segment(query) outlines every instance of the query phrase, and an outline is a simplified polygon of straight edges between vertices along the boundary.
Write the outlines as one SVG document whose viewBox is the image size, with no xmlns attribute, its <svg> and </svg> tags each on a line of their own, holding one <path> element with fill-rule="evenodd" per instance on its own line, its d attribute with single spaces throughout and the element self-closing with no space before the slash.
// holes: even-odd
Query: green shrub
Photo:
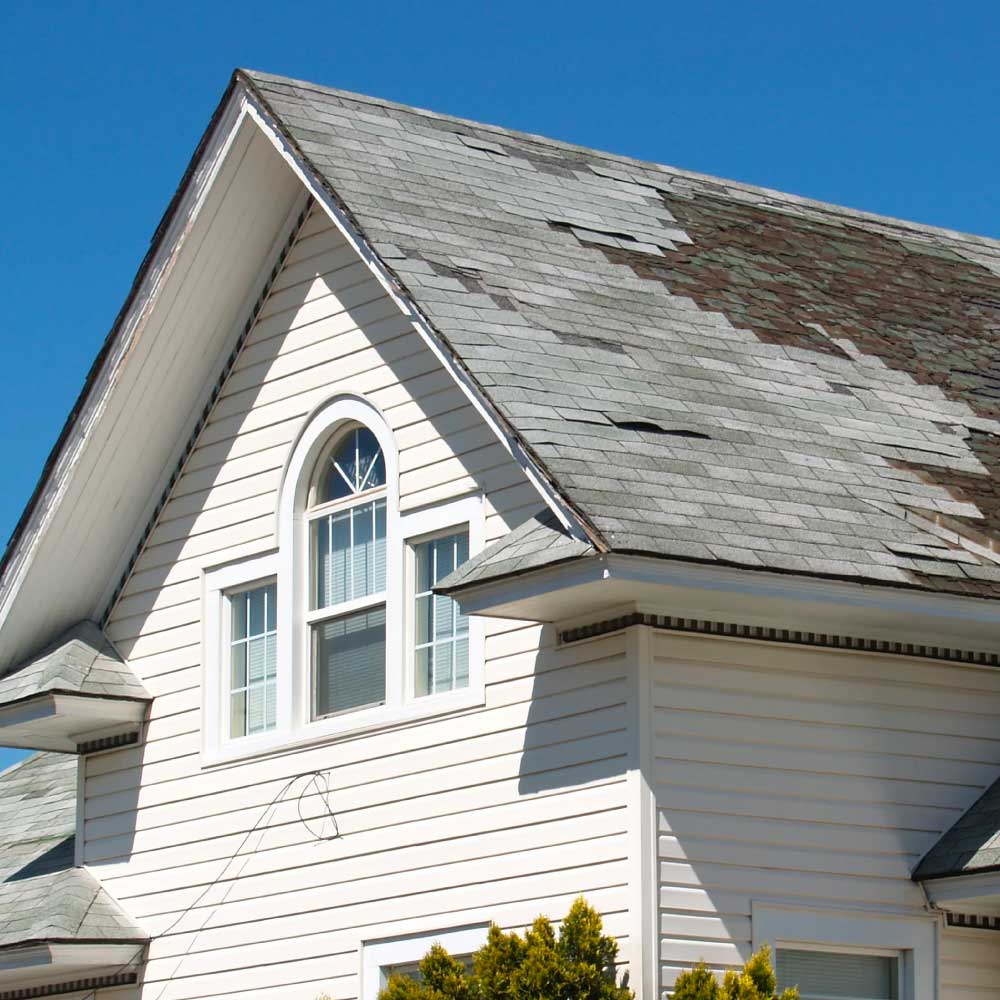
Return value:
<svg viewBox="0 0 1000 1000">
<path fill-rule="evenodd" d="M 550 921 L 540 916 L 525 934 L 505 933 L 495 925 L 490 928 L 487 943 L 474 955 L 471 972 L 438 945 L 433 946 L 420 964 L 420 981 L 394 974 L 380 994 L 380 1000 L 632 1000 L 633 994 L 626 983 L 618 984 L 615 977 L 616 941 L 603 934 L 601 917 L 580 897 L 573 904 L 557 935 Z"/>
<path fill-rule="evenodd" d="M 748 960 L 740 972 L 730 970 L 725 975 L 721 984 L 703 962 L 678 977 L 674 986 L 673 1000 L 771 1000 L 775 997 L 776 979 L 770 960 L 770 947 L 766 944 Z M 778 1000 L 798 1000 L 799 994 L 797 988 L 790 988 L 783 991 Z"/>
</svg>

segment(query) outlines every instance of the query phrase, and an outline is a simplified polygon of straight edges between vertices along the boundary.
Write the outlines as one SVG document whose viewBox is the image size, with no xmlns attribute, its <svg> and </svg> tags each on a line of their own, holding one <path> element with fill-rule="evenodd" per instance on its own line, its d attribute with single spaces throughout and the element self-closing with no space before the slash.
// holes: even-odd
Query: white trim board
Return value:
<svg viewBox="0 0 1000 1000">
<path fill-rule="evenodd" d="M 433 944 L 439 943 L 452 955 L 457 957 L 474 953 L 486 943 L 488 932 L 488 924 L 470 926 L 364 942 L 361 947 L 360 1000 L 376 1000 L 380 991 L 386 984 L 386 979 L 382 970 L 387 967 L 414 963 L 422 959 Z"/>
<path fill-rule="evenodd" d="M 814 946 L 818 949 L 900 955 L 902 976 L 901 1000 L 938 1000 L 940 918 L 931 913 L 921 916 L 855 909 L 839 909 L 753 900 L 751 905 L 754 952 L 767 942 L 773 948 Z"/>
</svg>

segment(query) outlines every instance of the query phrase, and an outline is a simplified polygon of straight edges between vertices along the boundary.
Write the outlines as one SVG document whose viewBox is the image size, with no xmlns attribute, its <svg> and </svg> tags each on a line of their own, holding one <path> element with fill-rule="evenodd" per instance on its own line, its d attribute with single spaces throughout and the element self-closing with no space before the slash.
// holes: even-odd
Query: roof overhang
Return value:
<svg viewBox="0 0 1000 1000">
<path fill-rule="evenodd" d="M 27 749 L 73 753 L 82 753 L 136 742 L 146 715 L 148 700 L 86 695 L 71 692 L 47 691 L 19 701 L 0 706 L 0 745 Z"/>
<path fill-rule="evenodd" d="M 363 235 L 350 214 L 267 107 L 248 77 L 236 72 L 159 227 L 129 295 L 91 371 L 0 564 L 0 672 L 77 619 L 101 620 L 164 498 L 212 396 L 214 384 L 304 205 L 313 197 L 367 265 L 522 469 L 568 532 L 602 547 L 600 539 L 557 489 L 513 427 L 508 424 Z M 199 260 L 223 260 L 222 269 L 198 267 Z M 63 557 L 68 539 L 77 557 L 69 565 Z M 155 412 L 156 420 L 135 419 L 138 405 L 143 416 Z"/>
<path fill-rule="evenodd" d="M 1000 915 L 1000 870 L 981 872 L 973 872 L 955 876 L 928 879 L 921 882 L 932 904 L 948 911 L 981 915 Z"/>
<path fill-rule="evenodd" d="M 851 636 L 992 651 L 1000 649 L 1000 602 L 894 588 L 613 553 L 586 556 L 522 574 L 456 588 L 450 592 L 465 613 L 569 625 L 635 609 L 676 617 L 807 631 L 833 632 Z"/>
<path fill-rule="evenodd" d="M 110 942 L 53 941 L 30 942 L 0 950 L 0 992 L 19 990 L 43 990 L 47 987 L 73 983 L 80 980 L 119 976 L 125 973 L 136 971 L 145 951 L 146 942 L 134 941 Z M 45 995 L 40 992 L 30 995 Z"/>
<path fill-rule="evenodd" d="M 309 198 L 302 184 L 253 117 L 245 88 L 233 82 L 223 98 L 157 231 L 128 298 L 98 356 L 7 549 L 0 571 L 0 671 L 7 669 L 77 620 L 100 620 L 170 482 L 228 358 L 284 244 Z"/>
</svg>

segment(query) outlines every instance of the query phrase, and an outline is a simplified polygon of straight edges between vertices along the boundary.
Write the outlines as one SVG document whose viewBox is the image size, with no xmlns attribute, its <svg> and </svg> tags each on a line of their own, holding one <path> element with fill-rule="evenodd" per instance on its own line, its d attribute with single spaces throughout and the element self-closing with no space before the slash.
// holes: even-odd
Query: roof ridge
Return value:
<svg viewBox="0 0 1000 1000">
<path fill-rule="evenodd" d="M 1000 238 L 950 228 L 865 210 L 753 183 L 717 176 L 554 138 L 537 133 L 514 129 L 357 92 L 331 87 L 300 79 L 240 67 L 233 72 L 236 77 L 245 76 L 252 82 L 261 81 L 281 84 L 374 106 L 399 110 L 438 120 L 471 127 L 529 142 L 604 158 L 613 162 L 657 170 L 687 181 L 715 186 L 722 183 L 734 190 L 778 199 L 825 213 L 865 223 L 877 224 L 907 231 L 947 238 L 953 241 L 1000 251 Z"/>
</svg>

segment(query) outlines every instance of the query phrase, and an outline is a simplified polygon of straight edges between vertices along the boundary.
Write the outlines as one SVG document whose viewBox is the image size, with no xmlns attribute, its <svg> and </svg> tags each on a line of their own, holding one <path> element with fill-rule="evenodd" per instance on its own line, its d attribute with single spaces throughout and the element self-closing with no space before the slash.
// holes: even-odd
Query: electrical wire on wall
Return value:
<svg viewBox="0 0 1000 1000">
<path fill-rule="evenodd" d="M 273 814 L 284 801 L 288 800 L 298 784 L 303 782 L 294 799 L 298 821 L 317 844 L 340 838 L 339 826 L 330 802 L 331 794 L 328 771 L 311 771 L 292 776 L 275 794 L 232 854 L 227 858 L 221 871 L 202 891 L 157 937 L 162 938 L 176 930 L 185 918 L 203 902 L 212 890 L 228 877 L 231 883 L 220 899 L 209 908 L 206 916 L 196 928 L 185 950 L 179 955 L 176 963 L 154 1000 L 161 1000 L 198 939 L 220 907 L 225 903 L 243 870 L 260 847 Z M 309 817 L 304 814 L 303 807 L 306 798 L 314 794 L 319 798 L 322 808 L 320 817 Z M 132 958 L 117 970 L 115 976 L 126 972 L 137 963 L 147 945 L 139 947 Z M 96 987 L 79 1000 L 96 1000 L 103 987 Z M 250 851 L 244 851 L 255 834 L 260 834 L 256 843 Z M 242 864 L 231 872 L 229 867 L 242 858 Z"/>
</svg>

